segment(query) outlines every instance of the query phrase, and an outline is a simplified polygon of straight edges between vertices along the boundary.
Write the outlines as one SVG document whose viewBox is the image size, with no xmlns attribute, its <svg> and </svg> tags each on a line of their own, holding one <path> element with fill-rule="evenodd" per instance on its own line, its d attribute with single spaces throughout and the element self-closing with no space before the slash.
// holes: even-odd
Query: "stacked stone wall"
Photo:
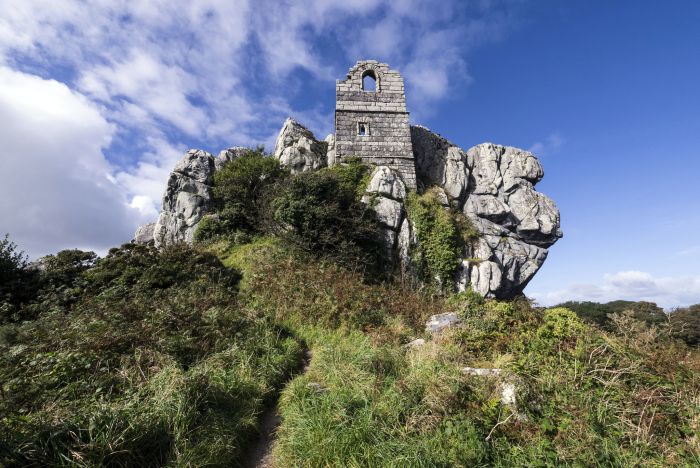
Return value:
<svg viewBox="0 0 700 468">
<path fill-rule="evenodd" d="M 336 112 L 335 119 L 336 157 L 341 160 L 345 157 L 358 156 L 371 163 L 388 166 L 398 170 L 409 188 L 416 189 L 415 163 L 413 155 L 408 114 L 406 108 L 403 79 L 397 71 L 390 69 L 388 65 L 374 61 L 361 61 L 351 68 L 346 79 L 337 81 L 336 88 Z M 362 89 L 363 76 L 370 71 L 376 78 L 376 91 L 366 91 Z M 358 131 L 358 123 L 368 124 L 367 134 L 361 136 Z"/>
</svg>

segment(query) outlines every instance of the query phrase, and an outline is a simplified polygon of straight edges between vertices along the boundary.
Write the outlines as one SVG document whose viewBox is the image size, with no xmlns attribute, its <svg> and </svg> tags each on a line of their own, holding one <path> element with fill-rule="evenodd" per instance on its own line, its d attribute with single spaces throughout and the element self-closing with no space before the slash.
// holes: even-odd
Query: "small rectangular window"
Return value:
<svg viewBox="0 0 700 468">
<path fill-rule="evenodd" d="M 357 134 L 360 136 L 366 136 L 370 135 L 370 132 L 369 123 L 363 122 L 358 122 L 357 129 Z"/>
</svg>

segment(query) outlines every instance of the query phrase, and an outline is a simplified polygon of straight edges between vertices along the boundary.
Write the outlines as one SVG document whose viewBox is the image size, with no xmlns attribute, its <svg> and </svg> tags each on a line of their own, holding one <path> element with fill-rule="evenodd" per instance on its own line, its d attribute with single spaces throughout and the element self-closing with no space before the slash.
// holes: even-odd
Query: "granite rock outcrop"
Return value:
<svg viewBox="0 0 700 468">
<path fill-rule="evenodd" d="M 321 168 L 327 166 L 327 153 L 329 145 L 329 141 L 320 141 L 315 138 L 312 132 L 292 118 L 288 118 L 285 122 L 277 138 L 273 155 L 283 165 L 289 168 L 292 174 Z"/>
<path fill-rule="evenodd" d="M 479 238 L 465 247 L 464 260 L 457 273 L 455 282 L 459 291 L 470 287 L 486 297 L 506 298 L 520 294 L 545 261 L 548 253 L 547 249 L 562 236 L 559 211 L 553 201 L 533 188 L 545 176 L 542 166 L 533 154 L 525 150 L 489 143 L 483 143 L 465 151 L 441 136 L 422 126 L 412 126 L 412 133 L 418 178 L 422 187 L 437 186 L 443 189 L 452 208 L 463 212 L 479 234 Z"/>
<path fill-rule="evenodd" d="M 464 245 L 463 260 L 455 274 L 454 285 L 457 290 L 473 289 L 486 297 L 507 298 L 520 294 L 547 258 L 548 250 L 562 235 L 559 210 L 551 199 L 534 189 L 544 175 L 543 167 L 532 153 L 517 148 L 488 143 L 477 145 L 466 151 L 426 127 L 410 126 L 416 168 L 417 188 L 420 193 L 431 189 L 445 209 L 461 212 L 471 223 L 479 236 Z M 135 237 L 136 242 L 148 242 L 152 238 L 158 247 L 178 242 L 192 242 L 197 225 L 212 209 L 212 188 L 214 173 L 247 151 L 239 146 L 222 151 L 217 158 L 203 150 L 189 150 L 169 176 L 160 215 L 154 224 L 140 227 Z M 418 233 L 405 208 L 406 198 L 410 189 L 401 171 L 391 166 L 374 166 L 362 200 L 376 215 L 385 235 L 387 252 L 394 258 L 403 277 L 414 275 L 412 255 L 418 245 Z M 320 169 L 340 162 L 335 160 L 335 137 L 331 134 L 323 141 L 316 140 L 312 132 L 291 118 L 286 120 L 277 138 L 273 156 L 293 174 Z"/>
</svg>

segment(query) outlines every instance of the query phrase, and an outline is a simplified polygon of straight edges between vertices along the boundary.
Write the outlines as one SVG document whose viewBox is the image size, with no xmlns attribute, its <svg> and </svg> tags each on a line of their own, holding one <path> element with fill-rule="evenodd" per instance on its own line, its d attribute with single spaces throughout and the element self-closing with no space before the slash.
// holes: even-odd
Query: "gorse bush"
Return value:
<svg viewBox="0 0 700 468">
<path fill-rule="evenodd" d="M 369 168 L 356 161 L 315 172 L 303 173 L 289 179 L 278 188 L 278 195 L 272 200 L 271 205 L 274 220 L 277 224 L 276 230 L 278 235 L 308 254 L 329 258 L 348 267 L 366 269 L 375 273 L 381 272 L 385 268 L 386 258 L 382 232 L 376 220 L 373 212 L 360 202 L 360 195 L 364 190 Z"/>
<path fill-rule="evenodd" d="M 210 239 L 220 235 L 229 234 L 238 231 L 255 232 L 261 230 L 261 221 L 264 217 L 265 204 L 268 200 L 264 195 L 266 190 L 276 182 L 288 175 L 288 170 L 281 167 L 278 160 L 265 155 L 262 148 L 247 151 L 247 152 L 230 162 L 214 175 L 214 185 L 213 189 L 214 205 L 217 215 L 213 218 L 207 218 L 197 230 L 196 237 L 200 240 Z"/>
</svg>

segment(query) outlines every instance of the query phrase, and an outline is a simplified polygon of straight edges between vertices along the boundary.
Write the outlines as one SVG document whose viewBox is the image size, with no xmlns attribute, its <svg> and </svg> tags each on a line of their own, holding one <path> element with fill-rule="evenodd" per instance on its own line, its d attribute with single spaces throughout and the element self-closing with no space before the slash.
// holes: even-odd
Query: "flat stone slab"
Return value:
<svg viewBox="0 0 700 468">
<path fill-rule="evenodd" d="M 437 314 L 430 317 L 430 319 L 426 322 L 426 326 L 425 331 L 428 333 L 435 333 L 445 328 L 457 326 L 461 323 L 461 320 L 457 314 L 453 312 L 449 312 L 447 313 Z"/>
<path fill-rule="evenodd" d="M 470 375 L 483 376 L 500 376 L 502 371 L 502 370 L 498 368 L 480 368 L 466 367 L 462 369 L 462 373 L 463 372 Z"/>
</svg>

